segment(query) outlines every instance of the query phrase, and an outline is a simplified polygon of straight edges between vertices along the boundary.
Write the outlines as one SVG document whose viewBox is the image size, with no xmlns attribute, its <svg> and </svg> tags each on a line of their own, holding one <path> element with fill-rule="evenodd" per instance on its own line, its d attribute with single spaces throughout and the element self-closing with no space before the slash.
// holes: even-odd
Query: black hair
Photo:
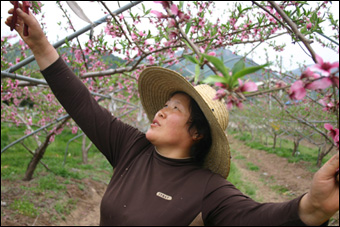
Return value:
<svg viewBox="0 0 340 227">
<path fill-rule="evenodd" d="M 203 137 L 195 142 L 191 148 L 190 155 L 194 160 L 199 165 L 203 166 L 205 158 L 209 151 L 212 144 L 212 140 L 209 122 L 208 121 L 197 103 L 193 98 L 184 92 L 179 91 L 172 94 L 171 97 L 177 94 L 185 94 L 190 97 L 190 105 L 189 103 L 190 116 L 188 122 L 189 126 L 188 131 L 191 136 L 196 132 L 197 132 L 198 137 Z"/>
</svg>

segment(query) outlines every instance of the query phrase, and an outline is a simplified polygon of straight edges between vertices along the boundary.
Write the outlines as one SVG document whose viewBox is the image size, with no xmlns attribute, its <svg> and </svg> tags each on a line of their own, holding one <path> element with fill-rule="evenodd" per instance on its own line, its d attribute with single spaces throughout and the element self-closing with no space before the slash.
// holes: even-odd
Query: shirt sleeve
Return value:
<svg viewBox="0 0 340 227">
<path fill-rule="evenodd" d="M 204 198 L 202 212 L 205 225 L 224 226 L 228 225 L 237 226 L 246 226 L 250 225 L 255 226 L 262 226 L 264 225 L 275 226 L 285 225 L 306 226 L 299 218 L 298 211 L 299 203 L 302 197 L 302 196 L 290 201 L 282 203 L 258 203 L 242 193 L 229 182 L 218 176 L 213 176 L 208 184 Z"/>
<path fill-rule="evenodd" d="M 124 156 L 121 152 L 126 151 L 126 147 L 131 141 L 143 136 L 140 131 L 120 121 L 115 117 L 106 109 L 99 105 L 97 101 L 92 96 L 87 88 L 83 83 L 59 56 L 59 59 L 47 68 L 41 72 L 45 78 L 54 94 L 61 104 L 72 118 L 95 145 L 106 157 L 113 167 L 115 168 L 121 157 Z"/>
</svg>

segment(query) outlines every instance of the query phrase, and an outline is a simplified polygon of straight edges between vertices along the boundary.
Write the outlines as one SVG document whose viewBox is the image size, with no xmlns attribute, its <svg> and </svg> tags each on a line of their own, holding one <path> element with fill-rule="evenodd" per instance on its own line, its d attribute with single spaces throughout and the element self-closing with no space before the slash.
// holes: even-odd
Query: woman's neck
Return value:
<svg viewBox="0 0 340 227">
<path fill-rule="evenodd" d="M 178 159 L 189 159 L 191 158 L 189 154 L 191 152 L 175 149 L 171 149 L 156 147 L 155 145 L 155 148 L 156 152 L 162 156 L 167 157 L 165 158 Z"/>
</svg>

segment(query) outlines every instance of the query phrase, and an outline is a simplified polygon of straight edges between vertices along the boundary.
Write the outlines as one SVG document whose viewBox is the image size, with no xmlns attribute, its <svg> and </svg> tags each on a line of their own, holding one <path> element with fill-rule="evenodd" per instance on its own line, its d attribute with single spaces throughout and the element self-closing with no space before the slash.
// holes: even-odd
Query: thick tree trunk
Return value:
<svg viewBox="0 0 340 227">
<path fill-rule="evenodd" d="M 295 138 L 294 142 L 294 146 L 292 154 L 292 156 L 295 156 L 298 149 L 300 140 L 298 139 L 296 140 Z"/>
<path fill-rule="evenodd" d="M 273 149 L 277 148 L 276 147 L 277 139 L 277 135 L 278 134 L 274 133 L 273 144 Z"/>
<path fill-rule="evenodd" d="M 327 151 L 326 145 L 324 146 L 323 146 L 318 150 L 320 151 L 318 156 L 317 165 L 320 168 L 322 165 L 322 161 L 325 156 L 329 153 L 330 153 L 330 152 L 334 146 L 333 144 Z"/>
<path fill-rule="evenodd" d="M 36 151 L 32 159 L 28 165 L 28 167 L 26 171 L 25 176 L 23 179 L 25 181 L 30 181 L 33 177 L 34 172 L 38 164 L 42 158 L 45 152 L 48 145 L 48 142 L 51 136 L 49 134 L 45 140 L 45 142 L 40 146 L 39 147 Z"/>
<path fill-rule="evenodd" d="M 23 179 L 25 181 L 30 181 L 33 177 L 34 172 L 38 164 L 43 157 L 44 153 L 46 152 L 46 148 L 48 147 L 50 139 L 55 133 L 58 130 L 71 118 L 69 117 L 68 117 L 64 119 L 53 132 L 49 133 L 45 139 L 44 143 L 41 144 L 35 152 L 35 153 L 32 159 L 28 165 L 25 175 Z"/>
</svg>

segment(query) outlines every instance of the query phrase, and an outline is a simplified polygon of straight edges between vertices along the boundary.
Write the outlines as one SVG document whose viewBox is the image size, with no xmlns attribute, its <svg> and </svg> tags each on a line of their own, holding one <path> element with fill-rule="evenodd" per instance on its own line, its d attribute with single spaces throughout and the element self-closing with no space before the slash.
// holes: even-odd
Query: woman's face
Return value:
<svg viewBox="0 0 340 227">
<path fill-rule="evenodd" d="M 165 105 L 162 109 L 157 112 L 149 130 L 147 131 L 146 136 L 151 143 L 157 147 L 163 147 L 177 149 L 190 149 L 193 143 L 193 139 L 190 135 L 188 131 L 189 126 L 188 122 L 190 117 L 190 102 L 191 98 L 187 95 L 182 93 L 178 93 L 173 96 Z"/>
</svg>

